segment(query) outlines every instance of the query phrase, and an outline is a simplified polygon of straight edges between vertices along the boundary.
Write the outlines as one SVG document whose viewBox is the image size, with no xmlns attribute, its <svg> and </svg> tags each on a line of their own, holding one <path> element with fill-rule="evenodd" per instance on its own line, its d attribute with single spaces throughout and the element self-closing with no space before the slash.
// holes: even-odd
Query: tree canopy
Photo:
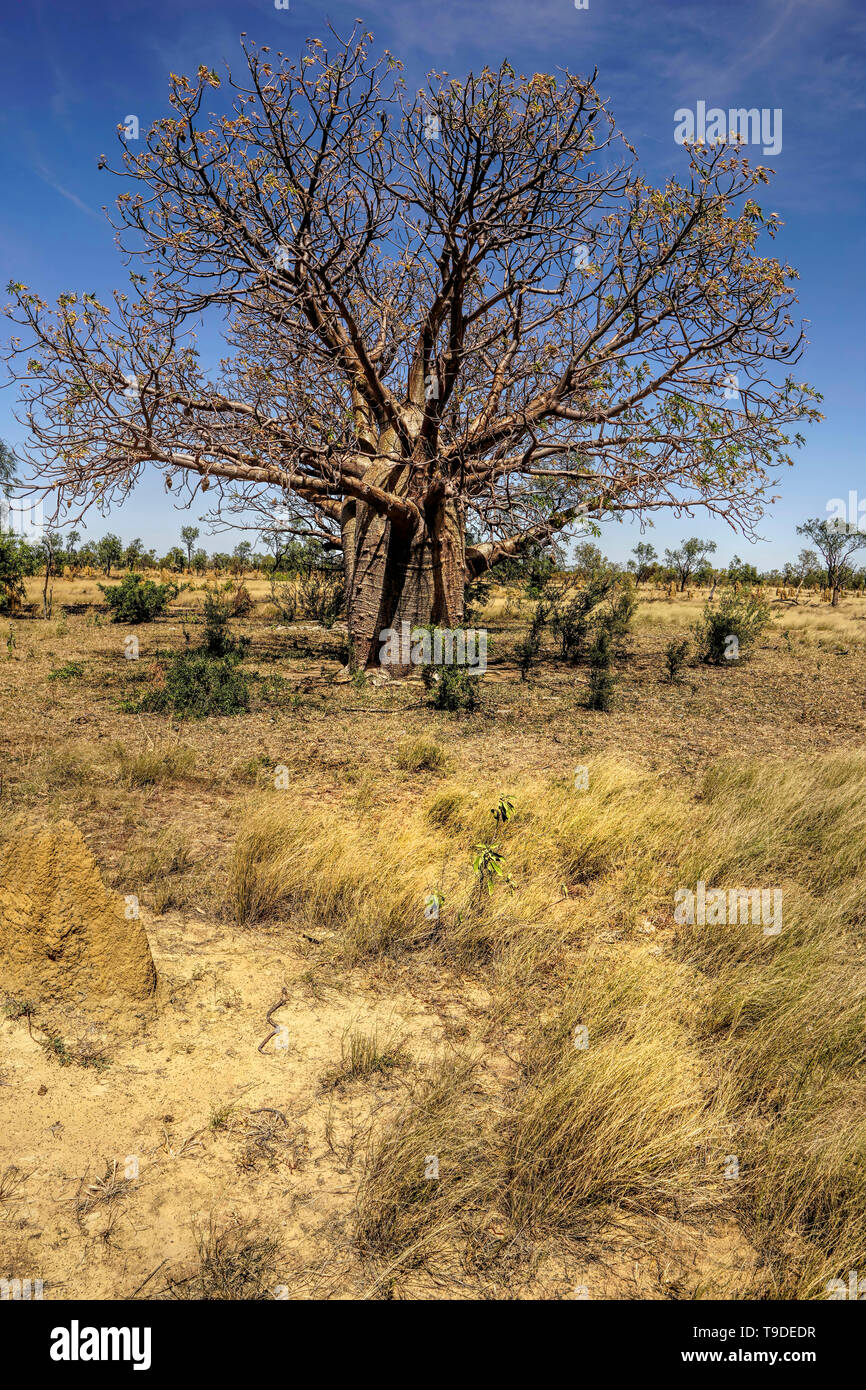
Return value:
<svg viewBox="0 0 866 1390">
<path fill-rule="evenodd" d="M 790 374 L 805 341 L 792 316 L 796 272 L 758 247 L 779 225 L 751 196 L 769 176 L 730 145 L 691 148 L 686 176 L 654 189 L 646 181 L 591 79 L 564 73 L 520 75 L 507 62 L 461 81 L 437 72 L 411 97 L 392 54 L 371 55 L 371 36 L 358 28 L 346 41 L 311 40 L 300 64 L 243 40 L 245 73 L 171 78 L 170 113 L 155 122 L 138 148 L 122 147 L 117 220 L 120 241 L 132 264 L 129 289 L 103 305 L 93 293 L 64 293 L 53 310 L 25 285 L 10 285 L 19 333 L 12 347 L 31 437 L 30 458 L 61 504 L 77 510 L 123 498 L 149 463 L 187 503 L 212 488 L 216 513 L 259 512 L 288 531 L 343 548 L 357 656 L 367 662 L 383 621 L 460 619 L 464 579 L 585 517 L 698 506 L 749 532 L 769 498 L 778 465 L 791 462 L 789 425 L 818 417 L 815 392 Z M 220 315 L 229 354 L 208 371 L 197 348 L 196 326 L 210 312 Z M 467 526 L 482 539 L 467 547 Z"/>
</svg>

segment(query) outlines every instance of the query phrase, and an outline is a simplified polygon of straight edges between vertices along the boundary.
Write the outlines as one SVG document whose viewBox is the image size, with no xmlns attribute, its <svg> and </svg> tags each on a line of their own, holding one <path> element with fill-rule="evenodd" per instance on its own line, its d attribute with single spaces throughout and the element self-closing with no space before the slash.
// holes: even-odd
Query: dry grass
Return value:
<svg viewBox="0 0 866 1390">
<path fill-rule="evenodd" d="M 164 1297 L 180 1300 L 239 1301 L 260 1301 L 274 1299 L 278 1280 L 281 1252 L 280 1240 L 255 1220 L 234 1218 L 222 1223 L 212 1215 L 207 1224 L 196 1232 L 197 1258 L 191 1268 L 174 1271 L 166 1281 Z"/>
<path fill-rule="evenodd" d="M 423 738 L 412 740 L 404 740 L 398 747 L 396 760 L 398 768 L 411 772 L 429 771 L 440 772 L 447 769 L 448 761 L 446 753 L 435 741 Z"/>
<path fill-rule="evenodd" d="M 322 1084 L 326 1089 L 341 1086 L 351 1081 L 378 1076 L 386 1076 L 406 1063 L 405 1038 L 395 1029 L 374 1027 L 370 1032 L 351 1025 L 344 1031 L 341 1043 L 341 1057 L 339 1065 L 324 1074 Z"/>
<path fill-rule="evenodd" d="M 12 1203 L 20 1198 L 22 1189 L 27 1180 L 27 1176 L 14 1165 L 8 1165 L 0 1175 L 0 1206 Z"/>
<path fill-rule="evenodd" d="M 80 1182 L 75 1204 L 76 1215 L 79 1220 L 86 1216 L 100 1204 L 113 1202 L 125 1195 L 129 1190 L 129 1181 L 122 1175 L 118 1176 L 118 1162 L 105 1160 L 105 1170 L 103 1176 L 96 1178 L 85 1186 L 87 1175 Z"/>
<path fill-rule="evenodd" d="M 866 640 L 866 599 L 850 598 L 837 608 L 812 596 L 802 598 L 799 604 L 774 599 L 775 590 L 770 589 L 772 629 L 778 633 L 790 632 L 798 639 L 862 643 Z M 700 615 L 709 591 L 693 590 L 691 599 L 678 595 L 672 599 L 643 596 L 639 602 L 634 622 L 636 632 L 674 629 L 689 630 Z"/>
<path fill-rule="evenodd" d="M 474 1084 L 475 1068 L 471 1062 L 449 1060 L 415 1085 L 402 1112 L 371 1148 L 359 1193 L 356 1236 L 362 1252 L 391 1260 L 396 1256 L 402 1269 L 443 1257 L 464 1230 L 478 1224 L 490 1202 L 489 1181 L 491 1174 L 490 1128 L 480 1092 Z"/>
<path fill-rule="evenodd" d="M 556 780 L 510 787 L 516 814 L 502 827 L 489 815 L 500 789 L 482 791 L 460 782 L 410 811 L 304 810 L 275 795 L 251 812 L 237 843 L 231 878 L 240 921 L 280 920 L 291 926 L 327 921 L 339 932 L 334 950 L 348 963 L 382 954 L 443 961 L 481 974 L 493 992 L 490 1014 L 494 1039 L 508 1035 L 517 1073 L 506 1091 L 478 1083 L 478 1058 L 456 1058 L 419 1079 L 402 1115 L 373 1147 L 359 1201 L 358 1238 L 362 1249 L 401 1263 L 463 1257 L 487 1227 L 518 1233 L 548 1231 L 575 1236 L 599 1215 L 710 1212 L 721 1203 L 725 1157 L 738 1154 L 744 1177 L 728 1190 L 753 1241 L 769 1258 L 777 1292 L 810 1297 L 828 1279 L 866 1259 L 862 1062 L 866 965 L 859 936 L 863 913 L 858 879 L 866 798 L 866 757 L 851 754 L 814 763 L 719 764 L 697 786 L 660 786 L 615 763 L 593 765 L 583 794 Z M 765 938 L 759 925 L 673 928 L 674 893 L 700 879 L 714 886 L 756 885 L 783 888 L 784 928 L 780 938 Z M 510 880 L 486 895 L 472 872 L 473 846 L 496 839 Z M 441 915 L 431 923 L 423 913 L 432 886 L 441 894 Z M 368 1073 L 381 1049 L 358 1046 Z M 424 1178 L 424 1161 L 439 1158 L 440 1178 Z M 584 1028 L 589 1043 L 576 1046 L 575 1030 Z M 598 935 L 621 941 L 615 952 Z M 664 944 L 647 948 L 645 932 Z"/>
<path fill-rule="evenodd" d="M 168 783 L 175 784 L 192 776 L 196 759 L 194 749 L 178 746 L 163 750 L 151 749 L 138 753 L 132 753 L 122 744 L 115 744 L 111 751 L 117 763 L 117 775 L 122 785 L 130 787 L 145 787 Z"/>
<path fill-rule="evenodd" d="M 211 933 L 218 961 L 231 940 L 251 964 L 236 976 L 248 1032 L 231 1040 L 237 1088 L 213 1082 L 190 1131 L 183 1163 L 205 1161 L 222 1197 L 249 1178 L 249 1202 L 272 1174 L 268 1198 L 290 1225 L 296 1173 L 337 1174 L 347 1209 L 345 1229 L 320 1237 L 316 1258 L 345 1260 L 330 1290 L 385 1296 L 517 1296 L 539 1259 L 596 1250 L 606 1231 L 638 1222 L 663 1265 L 676 1230 L 738 1226 L 742 1248 L 764 1263 L 747 1294 L 821 1298 L 827 1281 L 866 1266 L 863 877 L 866 756 L 844 750 L 861 741 L 865 603 L 782 605 L 748 669 L 712 671 L 691 667 L 680 687 L 664 682 L 663 648 L 672 631 L 685 636 L 704 600 L 644 593 L 616 710 L 609 717 L 580 711 L 574 671 L 547 660 L 522 684 L 509 661 L 533 606 L 497 592 L 484 617 L 495 625 L 487 712 L 470 721 L 416 709 L 420 687 L 364 692 L 328 683 L 338 660 L 297 655 L 285 628 L 263 625 L 267 586 L 251 579 L 250 662 L 280 659 L 305 703 L 176 731 L 169 717 L 121 715 L 115 698 L 135 676 L 119 653 L 119 631 L 77 612 L 64 621 L 15 623 L 17 644 L 0 666 L 0 693 L 28 718 L 0 726 L 0 785 L 7 811 L 48 810 L 81 821 L 113 880 L 159 914 L 176 905 L 190 910 L 165 921 L 172 970 Z M 166 1297 L 272 1298 L 281 1258 L 270 1234 L 238 1220 L 201 1227 L 196 1261 L 171 1275 Z M 309 1024 L 305 1090 L 269 1091 L 260 1114 L 236 1109 L 239 1095 L 287 960 L 296 964 L 295 1022 Z M 677 926 L 673 894 L 697 883 L 783 889 L 784 931 L 772 939 L 751 927 Z M 196 583 L 180 595 L 167 619 L 141 632 L 154 647 L 181 646 L 181 619 L 194 621 L 204 595 Z M 726 1272 L 674 1283 L 675 1296 L 730 1296 Z M 498 846 L 503 871 L 488 893 L 473 865 L 481 846 Z M 10 1001 L 4 1025 L 26 1034 L 30 1005 Z M 195 1001 L 210 1030 L 226 1017 L 215 995 Z M 84 662 L 81 678 L 47 681 L 67 662 Z M 505 795 L 515 815 L 503 826 L 490 814 Z M 96 1078 L 74 1066 L 61 1079 L 89 1087 Z M 274 789 L 275 766 L 288 766 L 290 790 Z M 575 789 L 575 765 L 589 766 L 589 790 Z M 336 998 L 325 1046 L 319 1018 Z M 79 603 L 90 581 L 77 581 L 68 596 Z M 725 1178 L 730 1155 L 739 1160 L 739 1179 Z"/>
<path fill-rule="evenodd" d="M 169 876 L 183 874 L 191 862 L 191 850 L 188 838 L 177 826 L 163 830 L 154 838 L 150 838 L 130 855 L 126 870 L 131 880 L 140 883 L 151 884 L 166 880 Z"/>
<path fill-rule="evenodd" d="M 45 755 L 45 780 L 49 786 L 115 786 L 124 789 L 147 789 L 159 786 L 181 785 L 194 779 L 196 756 L 194 749 L 174 744 L 160 748 L 151 747 L 138 750 L 117 739 L 105 747 L 79 740 L 47 749 Z"/>
<path fill-rule="evenodd" d="M 529 1030 L 522 1062 L 520 1086 L 512 1101 L 506 1132 L 505 1210 L 515 1227 L 580 1232 L 603 1208 L 645 1212 L 676 1211 L 685 1202 L 694 1210 L 710 1195 L 695 1167 L 695 1152 L 716 1137 L 718 1098 L 711 1104 L 684 1022 L 681 993 L 688 984 L 679 975 L 659 968 L 651 958 L 618 966 L 590 951 L 582 958 L 555 1018 Z"/>
</svg>

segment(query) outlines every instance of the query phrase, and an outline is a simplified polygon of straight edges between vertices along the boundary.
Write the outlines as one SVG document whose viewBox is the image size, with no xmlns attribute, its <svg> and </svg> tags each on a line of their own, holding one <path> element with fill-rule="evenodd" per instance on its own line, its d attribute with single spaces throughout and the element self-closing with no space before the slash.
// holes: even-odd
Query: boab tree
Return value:
<svg viewBox="0 0 866 1390">
<path fill-rule="evenodd" d="M 402 621 L 458 625 L 465 581 L 530 543 L 551 540 L 580 518 L 699 505 L 748 530 L 760 513 L 776 465 L 789 461 L 786 424 L 816 415 L 813 393 L 779 366 L 797 359 L 803 340 L 791 317 L 793 271 L 756 249 L 778 226 L 749 196 L 768 176 L 731 148 L 692 149 L 686 179 L 655 190 L 641 176 L 593 83 L 570 74 L 518 76 L 508 63 L 459 82 L 437 73 L 411 98 L 392 55 L 370 56 L 369 35 L 357 30 L 330 50 L 314 39 L 299 66 L 242 40 L 247 69 L 241 82 L 200 68 L 196 81 L 171 76 L 171 113 L 122 154 L 117 234 L 133 265 L 132 290 L 105 306 L 90 294 L 63 294 L 54 311 L 23 286 L 12 286 L 32 457 L 65 508 L 104 504 L 129 492 L 145 464 L 155 465 L 185 503 L 212 488 L 218 516 L 264 513 L 290 534 L 312 534 L 343 550 L 353 657 L 362 666 L 378 661 L 380 631 Z M 210 371 L 203 366 L 194 330 L 214 310 L 231 353 Z"/>
</svg>

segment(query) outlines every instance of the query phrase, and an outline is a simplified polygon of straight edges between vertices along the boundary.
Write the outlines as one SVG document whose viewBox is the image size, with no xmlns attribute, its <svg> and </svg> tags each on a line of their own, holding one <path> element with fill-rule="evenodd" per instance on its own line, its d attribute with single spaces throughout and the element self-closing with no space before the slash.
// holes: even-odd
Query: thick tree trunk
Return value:
<svg viewBox="0 0 866 1390">
<path fill-rule="evenodd" d="M 353 665 L 358 669 L 384 667 L 391 676 L 406 674 L 408 665 L 388 659 L 386 649 L 390 632 L 401 633 L 403 622 L 412 627 L 434 624 L 444 627 L 458 627 L 463 621 L 463 597 L 466 574 L 465 520 L 459 500 L 447 497 L 427 511 L 414 533 L 402 530 L 364 503 L 351 503 L 344 509 L 342 521 L 349 633 Z"/>
</svg>

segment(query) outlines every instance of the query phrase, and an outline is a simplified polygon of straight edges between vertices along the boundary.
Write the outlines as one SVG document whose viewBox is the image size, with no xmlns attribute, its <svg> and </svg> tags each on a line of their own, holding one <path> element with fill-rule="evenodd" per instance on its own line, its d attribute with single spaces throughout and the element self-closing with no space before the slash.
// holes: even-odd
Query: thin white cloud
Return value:
<svg viewBox="0 0 866 1390">
<path fill-rule="evenodd" d="M 42 181 L 84 213 L 104 224 L 104 215 L 92 208 L 74 193 L 63 186 L 43 164 L 37 164 L 33 167 L 37 175 Z"/>
</svg>

